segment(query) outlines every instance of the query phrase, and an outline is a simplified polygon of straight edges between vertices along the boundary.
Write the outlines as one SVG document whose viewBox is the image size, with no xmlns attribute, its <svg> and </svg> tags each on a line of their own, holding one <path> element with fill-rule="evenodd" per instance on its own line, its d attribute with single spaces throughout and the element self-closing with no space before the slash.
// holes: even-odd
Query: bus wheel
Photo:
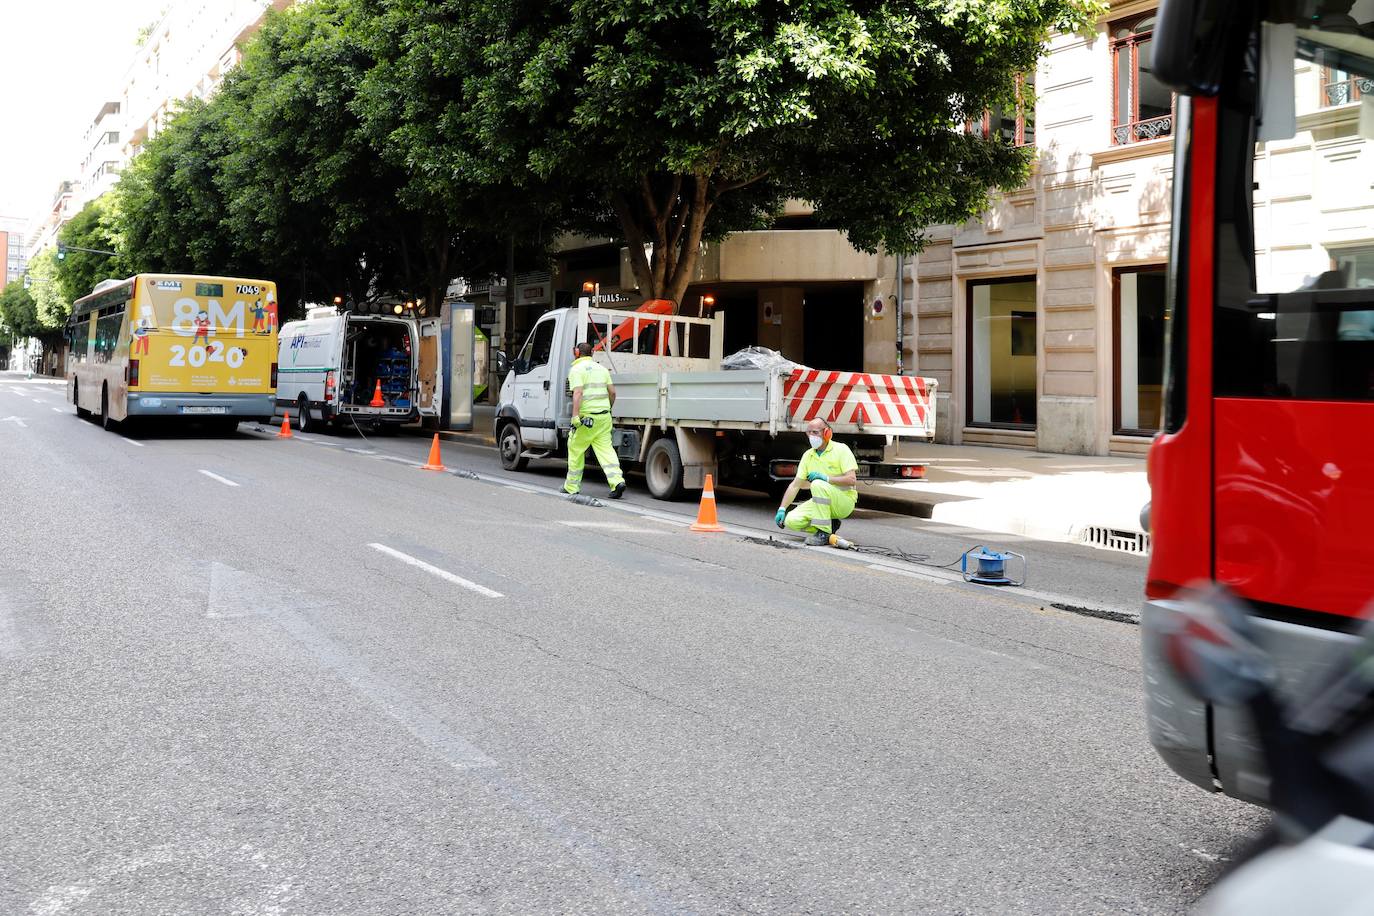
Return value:
<svg viewBox="0 0 1374 916">
<path fill-rule="evenodd" d="M 101 406 L 101 425 L 104 430 L 114 432 L 117 426 L 116 422 L 111 417 L 109 407 L 108 387 L 102 385 Z"/>
<path fill-rule="evenodd" d="M 298 416 L 297 427 L 300 432 L 313 431 L 313 423 L 310 419 L 309 414 L 309 402 L 305 394 L 301 394 L 298 399 L 297 405 L 298 409 Z"/>
<path fill-rule="evenodd" d="M 645 459 L 645 471 L 646 479 L 651 495 L 660 500 L 675 500 L 681 497 L 684 491 L 683 480 L 683 467 L 678 446 L 673 438 L 665 436 L 654 441 L 650 446 Z"/>
<path fill-rule="evenodd" d="M 79 383 L 74 378 L 72 392 L 72 401 L 76 410 L 76 414 L 79 418 L 86 419 L 90 418 L 90 411 L 80 406 L 79 399 Z"/>
</svg>

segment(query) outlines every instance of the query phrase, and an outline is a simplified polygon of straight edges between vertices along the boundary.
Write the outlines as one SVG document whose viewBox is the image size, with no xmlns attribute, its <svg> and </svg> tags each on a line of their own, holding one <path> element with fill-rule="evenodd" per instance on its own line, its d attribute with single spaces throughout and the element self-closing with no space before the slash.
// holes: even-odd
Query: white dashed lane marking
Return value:
<svg viewBox="0 0 1374 916">
<path fill-rule="evenodd" d="M 207 470 L 200 468 L 199 473 L 227 486 L 236 488 L 240 486 L 238 483 Z"/>
<path fill-rule="evenodd" d="M 472 581 L 430 564 L 417 558 L 379 543 L 370 543 L 368 546 L 391 557 L 451 583 L 490 598 L 502 598 L 504 595 Z"/>
</svg>

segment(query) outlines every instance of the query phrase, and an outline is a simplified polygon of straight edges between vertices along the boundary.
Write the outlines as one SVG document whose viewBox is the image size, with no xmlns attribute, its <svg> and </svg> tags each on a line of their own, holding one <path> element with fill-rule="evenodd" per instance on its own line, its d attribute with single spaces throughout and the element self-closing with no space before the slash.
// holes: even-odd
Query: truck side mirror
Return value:
<svg viewBox="0 0 1374 916">
<path fill-rule="evenodd" d="M 512 367 L 511 361 L 508 355 L 504 350 L 496 349 L 493 353 L 493 360 L 495 371 L 497 375 L 503 377 L 509 372 Z"/>
</svg>

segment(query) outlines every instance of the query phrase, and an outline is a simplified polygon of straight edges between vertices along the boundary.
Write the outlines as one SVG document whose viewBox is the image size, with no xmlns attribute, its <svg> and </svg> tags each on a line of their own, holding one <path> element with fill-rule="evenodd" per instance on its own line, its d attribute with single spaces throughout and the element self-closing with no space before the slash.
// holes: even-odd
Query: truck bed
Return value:
<svg viewBox="0 0 1374 916">
<path fill-rule="evenodd" d="M 772 433 L 801 431 L 809 420 L 822 416 L 839 433 L 874 433 L 929 438 L 935 433 L 935 379 L 797 368 L 792 370 L 670 371 L 614 375 L 617 397 L 612 416 L 620 423 L 658 425 L 677 424 L 725 429 L 760 429 Z"/>
</svg>

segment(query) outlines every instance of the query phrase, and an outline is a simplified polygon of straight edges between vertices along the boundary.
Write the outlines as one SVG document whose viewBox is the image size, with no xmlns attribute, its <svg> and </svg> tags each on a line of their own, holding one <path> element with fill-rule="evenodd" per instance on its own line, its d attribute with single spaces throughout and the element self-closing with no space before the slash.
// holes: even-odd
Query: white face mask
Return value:
<svg viewBox="0 0 1374 916">
<path fill-rule="evenodd" d="M 808 439 L 812 448 L 815 449 L 820 449 L 822 445 L 823 441 L 822 437 L 819 435 L 808 434 Z"/>
</svg>

